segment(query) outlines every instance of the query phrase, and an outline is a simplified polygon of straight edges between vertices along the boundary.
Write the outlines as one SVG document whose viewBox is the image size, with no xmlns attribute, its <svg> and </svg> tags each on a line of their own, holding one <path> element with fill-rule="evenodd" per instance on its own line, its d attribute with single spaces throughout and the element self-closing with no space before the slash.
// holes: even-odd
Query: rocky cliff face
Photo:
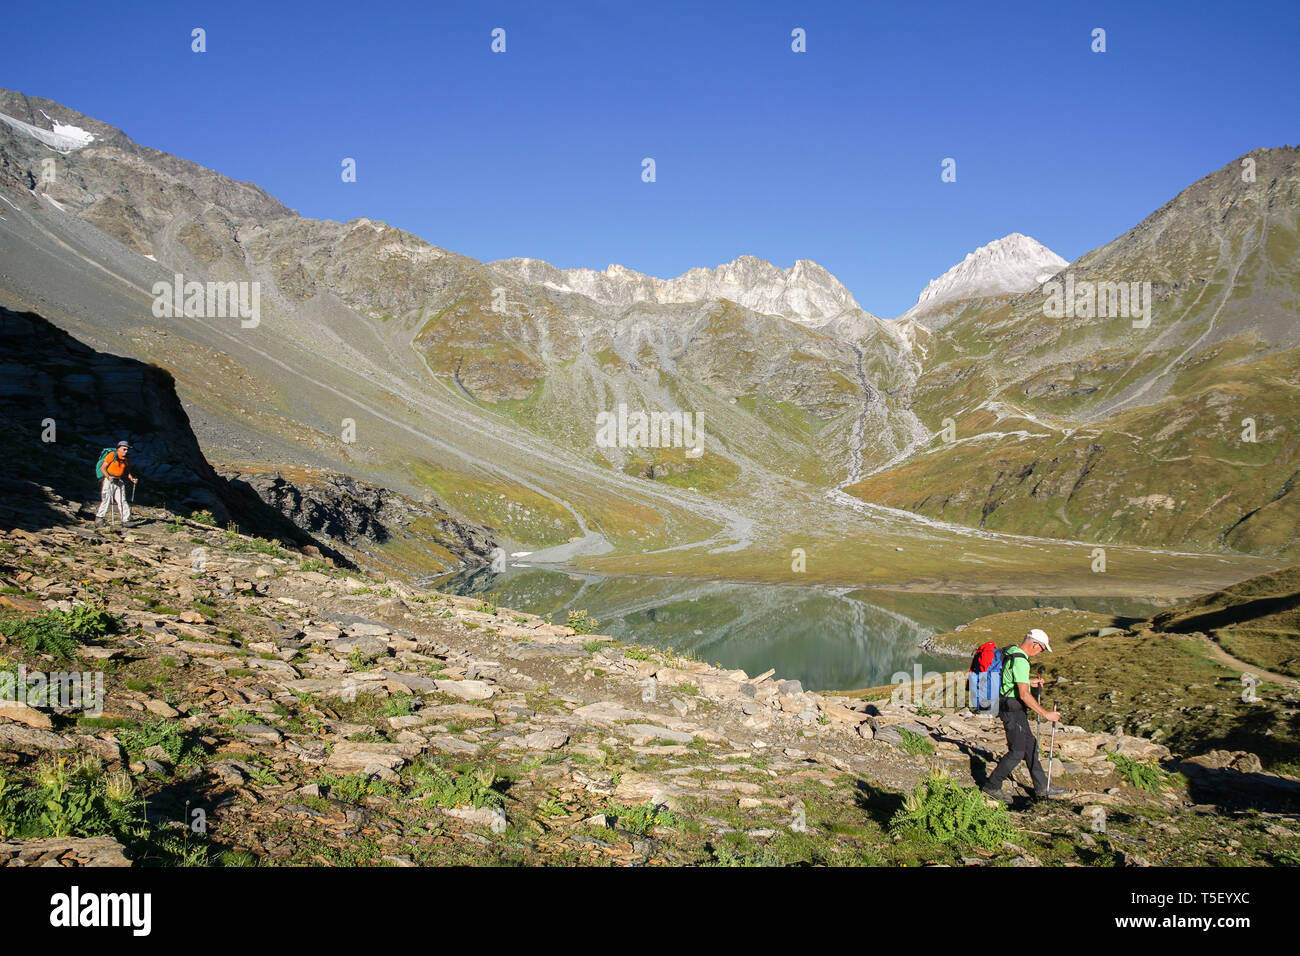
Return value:
<svg viewBox="0 0 1300 956">
<path fill-rule="evenodd" d="M 0 112 L 38 130 L 54 130 L 67 125 L 83 135 L 67 137 L 63 149 L 52 152 L 49 144 L 10 124 L 0 124 L 7 133 L 3 140 L 5 156 L 0 162 L 0 182 L 9 187 L 6 191 L 30 201 L 30 190 L 44 194 L 144 256 L 156 252 L 156 239 L 183 208 L 198 212 L 212 206 L 230 216 L 266 221 L 294 214 L 256 185 L 237 182 L 196 164 L 136 143 L 116 128 L 50 100 L 0 88 Z M 45 178 L 43 160 L 54 159 L 53 178 Z"/>
</svg>

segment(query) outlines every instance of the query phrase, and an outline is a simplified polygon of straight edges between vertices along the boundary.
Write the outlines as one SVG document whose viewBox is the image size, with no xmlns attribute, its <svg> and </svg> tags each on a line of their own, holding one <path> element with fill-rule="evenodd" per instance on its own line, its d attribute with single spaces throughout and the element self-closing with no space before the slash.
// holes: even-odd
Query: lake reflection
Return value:
<svg viewBox="0 0 1300 956">
<path fill-rule="evenodd" d="M 583 609 L 598 621 L 597 632 L 625 640 L 695 654 L 699 659 L 728 668 L 741 668 L 752 676 L 774 668 L 778 677 L 799 679 L 808 690 L 847 689 L 887 684 L 894 673 L 920 663 L 924 670 L 955 670 L 965 665 L 956 659 L 925 654 L 917 646 L 921 640 L 987 614 L 1042 606 L 1073 607 L 1137 617 L 1153 614 L 1155 605 L 1124 599 L 965 595 L 833 589 L 794 586 L 597 575 L 540 568 L 517 568 L 499 575 L 482 568 L 428 581 L 428 585 L 446 593 L 490 597 L 498 606 L 550 617 L 555 623 L 565 623 L 570 610 Z"/>
</svg>

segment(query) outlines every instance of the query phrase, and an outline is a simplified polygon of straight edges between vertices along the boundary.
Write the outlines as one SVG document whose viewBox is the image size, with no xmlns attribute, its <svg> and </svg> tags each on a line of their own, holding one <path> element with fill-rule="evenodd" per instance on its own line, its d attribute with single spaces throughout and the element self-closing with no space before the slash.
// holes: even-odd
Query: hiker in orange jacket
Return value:
<svg viewBox="0 0 1300 956">
<path fill-rule="evenodd" d="M 125 490 L 125 480 L 130 480 L 133 484 L 138 482 L 138 477 L 128 459 L 129 453 L 129 444 L 125 441 L 120 441 L 114 450 L 106 454 L 100 466 L 103 476 L 101 491 L 101 502 L 95 518 L 95 524 L 101 524 L 113 504 L 117 506 L 123 528 L 131 526 L 131 513 Z"/>
</svg>

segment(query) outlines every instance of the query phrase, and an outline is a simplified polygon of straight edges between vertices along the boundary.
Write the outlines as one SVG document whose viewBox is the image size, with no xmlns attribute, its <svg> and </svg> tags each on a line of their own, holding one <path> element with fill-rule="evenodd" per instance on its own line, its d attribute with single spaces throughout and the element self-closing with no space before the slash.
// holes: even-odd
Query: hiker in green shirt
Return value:
<svg viewBox="0 0 1300 956">
<path fill-rule="evenodd" d="M 1029 631 L 1020 645 L 1007 648 L 1004 652 L 1001 691 L 998 714 L 1004 725 L 1009 751 L 1000 761 L 981 789 L 987 795 L 1004 802 L 1010 802 L 1002 793 L 1002 786 L 1022 759 L 1026 763 L 1033 783 L 1035 800 L 1064 795 L 1066 791 L 1056 787 L 1048 788 L 1046 775 L 1038 757 L 1038 743 L 1032 732 L 1027 715 L 1031 710 L 1053 723 L 1060 720 L 1059 712 L 1045 710 L 1034 697 L 1032 689 L 1043 685 L 1042 678 L 1030 678 L 1030 658 L 1044 651 L 1051 651 L 1048 635 L 1043 630 L 1035 628 Z"/>
</svg>

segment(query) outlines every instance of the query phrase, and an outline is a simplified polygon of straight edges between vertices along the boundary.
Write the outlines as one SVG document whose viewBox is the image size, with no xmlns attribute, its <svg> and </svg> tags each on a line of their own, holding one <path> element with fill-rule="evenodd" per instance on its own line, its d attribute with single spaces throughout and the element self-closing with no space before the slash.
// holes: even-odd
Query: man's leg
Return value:
<svg viewBox="0 0 1300 956">
<path fill-rule="evenodd" d="M 119 484 L 120 508 L 123 524 L 129 524 L 131 519 L 131 510 L 125 480 Z"/>
<path fill-rule="evenodd" d="M 98 521 L 103 519 L 107 513 L 111 503 L 112 489 L 112 484 L 111 479 L 105 477 L 102 482 L 101 487 L 101 502 L 96 515 L 96 520 Z"/>
<path fill-rule="evenodd" d="M 1021 760 L 1025 758 L 1024 745 L 1024 736 L 1020 730 L 1020 724 L 1025 722 L 1024 712 L 1003 710 L 999 715 L 1003 721 L 1009 751 L 998 763 L 984 785 L 984 789 L 998 791 Z"/>
<path fill-rule="evenodd" d="M 115 480 L 111 482 L 110 499 L 110 511 L 115 508 L 117 511 L 120 522 L 122 512 L 121 505 L 121 486 L 119 482 Z"/>
</svg>

